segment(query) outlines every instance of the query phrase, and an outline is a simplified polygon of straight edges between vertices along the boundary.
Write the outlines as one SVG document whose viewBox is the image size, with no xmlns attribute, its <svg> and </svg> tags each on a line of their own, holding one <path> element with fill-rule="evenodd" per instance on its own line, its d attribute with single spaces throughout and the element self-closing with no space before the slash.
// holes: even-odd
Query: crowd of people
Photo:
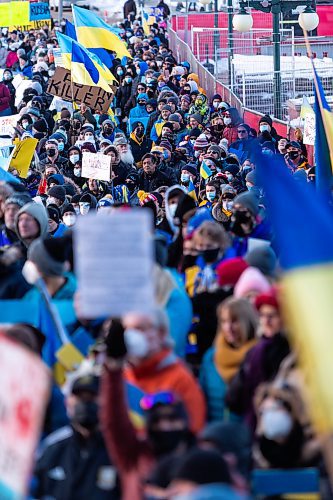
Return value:
<svg viewBox="0 0 333 500">
<path fill-rule="evenodd" d="M 311 425 L 303 392 L 304 384 L 281 312 L 279 257 L 262 190 L 256 176 L 256 153 L 260 151 L 267 162 L 277 155 L 284 159 L 286 169 L 301 183 L 314 183 L 315 169 L 308 162 L 300 130 L 295 141 L 278 135 L 269 116 L 262 116 L 256 129 L 243 122 L 241 113 L 218 94 L 209 96 L 187 61 L 177 61 L 168 43 L 166 20 L 168 12 L 160 1 L 161 14 L 146 35 L 130 1 L 118 35 L 126 42 L 132 59 L 120 60 L 115 53 L 111 70 L 118 82 L 110 114 L 104 114 L 83 104 L 50 111 L 52 96 L 46 93 L 48 79 L 55 74 L 54 49 L 58 46 L 56 32 L 65 28 L 55 22 L 53 28 L 26 32 L 2 30 L 0 54 L 0 117 L 19 114 L 13 139 L 37 138 L 39 143 L 25 179 L 19 178 L 17 170 L 9 170 L 14 177 L 0 183 L 0 299 L 30 301 L 41 299 L 35 283 L 41 277 L 52 300 L 74 301 L 77 286 L 71 236 L 78 220 L 92 213 L 108 213 L 130 207 L 149 210 L 153 213 L 155 258 L 153 279 L 156 303 L 151 315 L 134 311 L 120 319 L 83 320 L 78 312 L 70 337 L 80 328 L 92 339 L 86 359 L 60 388 L 54 380 L 31 484 L 31 498 L 64 500 L 105 499 L 233 500 L 251 498 L 251 473 L 253 469 L 318 467 L 325 478 L 321 444 Z M 44 359 L 47 333 L 28 323 L 2 326 L 2 331 Z M 110 182 L 82 177 L 82 159 L 85 152 L 105 154 L 111 158 Z M 131 417 L 125 382 L 142 390 L 141 406 L 145 423 L 140 428 Z M 18 89 L 11 83 L 18 73 L 25 78 Z"/>
</svg>

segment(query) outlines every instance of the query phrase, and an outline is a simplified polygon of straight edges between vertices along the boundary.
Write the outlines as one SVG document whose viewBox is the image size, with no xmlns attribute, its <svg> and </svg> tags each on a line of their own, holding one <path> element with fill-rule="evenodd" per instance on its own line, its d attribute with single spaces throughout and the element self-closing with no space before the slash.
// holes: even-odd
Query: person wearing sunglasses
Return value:
<svg viewBox="0 0 333 500">
<path fill-rule="evenodd" d="M 229 152 L 237 155 L 241 164 L 251 154 L 255 146 L 256 142 L 250 135 L 250 128 L 247 124 L 243 123 L 238 125 L 237 130 L 237 140 L 232 143 L 229 147 Z"/>
</svg>

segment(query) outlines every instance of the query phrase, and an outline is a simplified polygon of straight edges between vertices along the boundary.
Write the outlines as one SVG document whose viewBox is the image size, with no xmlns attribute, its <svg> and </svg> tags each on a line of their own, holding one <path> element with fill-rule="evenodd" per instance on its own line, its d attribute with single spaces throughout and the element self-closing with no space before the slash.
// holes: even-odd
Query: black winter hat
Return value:
<svg viewBox="0 0 333 500">
<path fill-rule="evenodd" d="M 48 130 L 48 128 L 46 120 L 44 118 L 40 118 L 40 119 L 35 122 L 34 121 L 33 128 L 38 131 L 36 132 L 46 133 Z"/>
<path fill-rule="evenodd" d="M 268 123 L 272 128 L 272 120 L 269 115 L 264 115 L 259 121 L 259 126 L 262 123 Z"/>
<path fill-rule="evenodd" d="M 80 194 L 76 194 L 72 197 L 71 202 L 72 203 L 79 203 L 82 195 Z"/>
<path fill-rule="evenodd" d="M 192 175 L 197 176 L 198 174 L 197 168 L 195 164 L 191 163 L 185 164 L 187 165 L 182 166 L 181 171 L 185 170 L 191 173 Z"/>
<path fill-rule="evenodd" d="M 72 204 L 70 204 L 72 203 L 68 204 L 63 207 L 62 206 L 61 212 L 61 216 L 63 217 L 65 213 L 70 212 L 76 214 L 75 210 Z"/>
<path fill-rule="evenodd" d="M 59 185 L 55 185 L 57 186 L 54 186 L 48 190 L 48 196 L 53 197 L 60 200 L 63 204 L 64 203 L 66 195 L 66 192 L 64 187 Z"/>
<path fill-rule="evenodd" d="M 47 210 L 49 219 L 51 219 L 58 224 L 59 224 L 60 220 L 60 213 L 57 206 L 52 204 L 50 204 L 49 206 L 48 204 Z"/>
</svg>

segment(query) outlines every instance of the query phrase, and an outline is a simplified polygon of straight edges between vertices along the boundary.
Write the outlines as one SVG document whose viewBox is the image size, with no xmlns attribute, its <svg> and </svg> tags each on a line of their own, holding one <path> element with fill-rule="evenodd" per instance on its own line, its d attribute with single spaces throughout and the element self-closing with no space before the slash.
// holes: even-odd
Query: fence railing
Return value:
<svg viewBox="0 0 333 500">
<path fill-rule="evenodd" d="M 209 70 L 210 68 L 198 61 L 188 44 L 184 42 L 172 28 L 169 28 L 169 45 L 178 61 L 188 61 L 191 68 L 191 72 L 198 74 L 200 83 L 201 86 L 206 90 L 208 99 L 211 99 L 214 94 L 217 93 L 221 95 L 223 100 L 229 103 L 232 107 L 236 107 L 245 121 L 255 128 L 258 128 L 259 121 L 263 113 L 255 109 L 253 110 L 245 107 L 239 97 L 213 75 Z M 282 136 L 287 136 L 289 131 L 287 122 L 275 119 L 273 119 L 274 126 Z"/>
</svg>

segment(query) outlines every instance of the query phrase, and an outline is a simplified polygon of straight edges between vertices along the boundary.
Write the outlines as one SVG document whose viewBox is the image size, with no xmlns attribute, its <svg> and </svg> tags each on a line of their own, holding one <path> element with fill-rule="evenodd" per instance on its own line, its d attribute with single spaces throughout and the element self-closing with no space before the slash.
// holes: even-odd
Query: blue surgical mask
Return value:
<svg viewBox="0 0 333 500">
<path fill-rule="evenodd" d="M 269 156 L 273 156 L 274 153 L 270 150 L 268 149 L 263 149 L 262 152 L 263 155 Z"/>
<path fill-rule="evenodd" d="M 132 82 L 132 78 L 130 77 L 125 77 L 125 82 L 129 84 L 130 83 Z"/>
<path fill-rule="evenodd" d="M 58 151 L 63 151 L 64 149 L 64 143 L 60 142 L 59 141 L 58 147 Z"/>
<path fill-rule="evenodd" d="M 117 75 L 122 76 L 123 74 L 123 70 L 117 70 Z"/>
<path fill-rule="evenodd" d="M 261 125 L 260 126 L 260 132 L 270 131 L 270 126 L 265 124 Z"/>
<path fill-rule="evenodd" d="M 191 175 L 187 174 L 183 173 L 185 174 L 181 174 L 181 182 L 189 182 L 190 178 L 190 176 Z"/>
<path fill-rule="evenodd" d="M 214 192 L 209 192 L 207 193 L 206 194 L 207 198 L 209 201 L 213 201 L 215 199 L 216 195 L 216 193 Z"/>
</svg>

